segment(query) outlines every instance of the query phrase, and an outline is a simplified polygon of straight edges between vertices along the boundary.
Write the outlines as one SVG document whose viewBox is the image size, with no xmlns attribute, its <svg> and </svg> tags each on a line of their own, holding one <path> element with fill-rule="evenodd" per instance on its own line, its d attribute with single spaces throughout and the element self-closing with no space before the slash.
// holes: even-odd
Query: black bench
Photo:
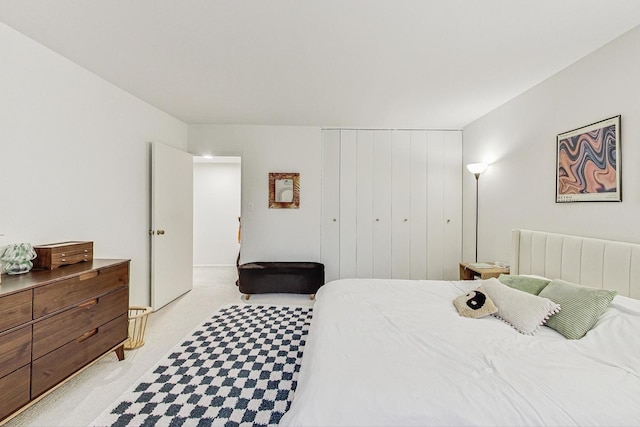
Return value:
<svg viewBox="0 0 640 427">
<path fill-rule="evenodd" d="M 324 265 L 316 262 L 255 262 L 238 265 L 238 286 L 240 291 L 248 300 L 251 294 L 268 293 L 288 293 L 309 294 L 313 300 L 317 291 L 324 283 Z"/>
</svg>

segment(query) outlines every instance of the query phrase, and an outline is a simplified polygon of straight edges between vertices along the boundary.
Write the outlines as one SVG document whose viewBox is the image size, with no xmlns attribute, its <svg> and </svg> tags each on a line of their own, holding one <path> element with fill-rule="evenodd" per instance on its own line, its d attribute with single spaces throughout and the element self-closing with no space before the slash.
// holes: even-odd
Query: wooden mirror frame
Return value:
<svg viewBox="0 0 640 427">
<path fill-rule="evenodd" d="M 284 209 L 299 209 L 299 173 L 269 173 L 269 208 Z M 293 179 L 293 202 L 282 202 L 276 201 L 276 193 L 275 189 L 277 180 L 281 180 L 284 179 Z"/>
</svg>

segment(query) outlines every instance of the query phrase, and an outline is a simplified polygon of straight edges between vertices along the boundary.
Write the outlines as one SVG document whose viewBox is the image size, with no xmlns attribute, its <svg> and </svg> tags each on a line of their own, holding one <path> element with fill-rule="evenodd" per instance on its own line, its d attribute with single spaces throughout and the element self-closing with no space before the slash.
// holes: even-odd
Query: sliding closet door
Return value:
<svg viewBox="0 0 640 427">
<path fill-rule="evenodd" d="M 392 271 L 391 246 L 392 240 L 392 132 L 385 130 L 374 131 L 373 175 L 373 278 L 392 278 Z"/>
<path fill-rule="evenodd" d="M 340 206 L 340 130 L 327 130 L 322 132 L 322 226 L 321 255 L 325 268 L 325 281 L 340 279 L 340 232 L 339 228 Z"/>
</svg>

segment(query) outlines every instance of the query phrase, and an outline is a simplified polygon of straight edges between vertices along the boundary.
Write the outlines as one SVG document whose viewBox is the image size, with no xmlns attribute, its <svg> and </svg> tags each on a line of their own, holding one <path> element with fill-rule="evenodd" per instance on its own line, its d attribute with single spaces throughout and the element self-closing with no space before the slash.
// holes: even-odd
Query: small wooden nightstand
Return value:
<svg viewBox="0 0 640 427">
<path fill-rule="evenodd" d="M 474 268 L 469 266 L 470 263 L 462 262 L 459 265 L 459 280 L 472 280 L 476 278 L 483 279 L 498 277 L 502 274 L 509 274 L 509 267 L 502 268 L 495 266 L 491 268 Z"/>
</svg>

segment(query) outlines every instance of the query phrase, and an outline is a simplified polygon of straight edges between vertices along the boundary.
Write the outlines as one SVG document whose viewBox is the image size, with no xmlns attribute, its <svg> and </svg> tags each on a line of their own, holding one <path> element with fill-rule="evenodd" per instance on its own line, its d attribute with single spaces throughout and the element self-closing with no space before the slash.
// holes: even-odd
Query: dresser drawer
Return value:
<svg viewBox="0 0 640 427">
<path fill-rule="evenodd" d="M 0 377 L 4 376 L 29 363 L 31 359 L 31 336 L 32 327 L 29 325 L 10 332 L 0 335 Z"/>
<path fill-rule="evenodd" d="M 0 300 L 0 332 L 30 321 L 32 317 L 32 290 L 26 290 L 11 295 L 3 296 Z"/>
<path fill-rule="evenodd" d="M 80 337 L 86 332 L 95 329 L 111 320 L 128 311 L 128 288 L 124 287 L 101 297 L 87 301 L 61 313 L 43 320 L 34 324 L 33 335 L 33 358 L 36 359 L 63 345 Z"/>
<path fill-rule="evenodd" d="M 53 254 L 52 257 L 52 266 L 60 266 L 69 264 L 73 264 L 92 260 L 92 252 L 88 249 L 79 249 L 81 250 L 69 251 L 67 253 Z"/>
<path fill-rule="evenodd" d="M 33 316 L 34 319 L 68 307 L 74 306 L 96 296 L 118 288 L 128 284 L 129 278 L 128 263 L 125 263 L 80 274 L 61 281 L 34 289 Z"/>
<path fill-rule="evenodd" d="M 4 377 L 0 378 L 0 419 L 4 418 L 29 402 L 30 398 L 30 366 L 28 365 Z"/>
<path fill-rule="evenodd" d="M 36 397 L 62 381 L 81 368 L 104 354 L 112 348 L 126 340 L 127 336 L 128 316 L 124 314 L 96 329 L 89 331 L 81 337 L 64 345 L 40 358 L 33 361 L 32 366 L 32 377 L 31 390 L 32 398 Z"/>
</svg>

